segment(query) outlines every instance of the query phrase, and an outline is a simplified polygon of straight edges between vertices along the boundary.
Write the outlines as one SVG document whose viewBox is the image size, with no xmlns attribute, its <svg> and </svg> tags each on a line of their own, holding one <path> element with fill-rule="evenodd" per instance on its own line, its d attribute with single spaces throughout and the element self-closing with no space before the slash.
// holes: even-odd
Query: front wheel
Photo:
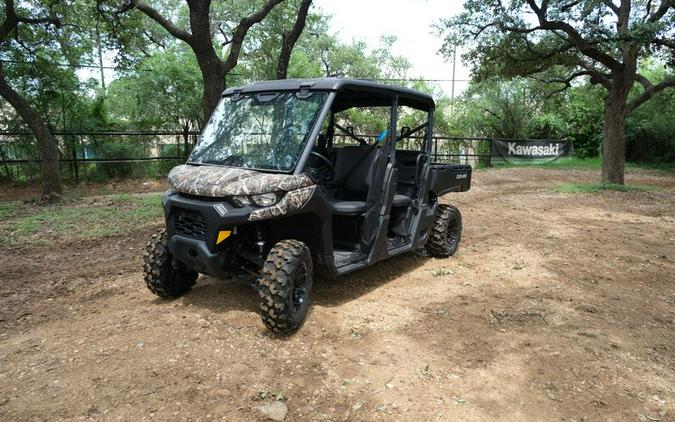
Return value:
<svg viewBox="0 0 675 422">
<path fill-rule="evenodd" d="M 178 297 L 188 292 L 195 283 L 199 273 L 193 271 L 188 268 L 181 262 L 173 258 L 168 249 L 168 236 L 164 228 L 153 234 L 146 247 L 143 261 L 144 279 L 148 289 L 159 297 L 168 298 Z"/>
<path fill-rule="evenodd" d="M 462 224 L 462 217 L 460 211 L 454 206 L 443 204 L 439 204 L 437 209 L 435 222 L 428 241 L 426 247 L 431 256 L 437 258 L 445 258 L 455 254 L 461 240 Z"/>
<path fill-rule="evenodd" d="M 310 250 L 304 243 L 296 240 L 281 240 L 272 247 L 262 268 L 259 283 L 260 311 L 263 322 L 268 329 L 280 333 L 289 333 L 299 329 L 306 317 L 313 280 L 313 265 Z"/>
</svg>

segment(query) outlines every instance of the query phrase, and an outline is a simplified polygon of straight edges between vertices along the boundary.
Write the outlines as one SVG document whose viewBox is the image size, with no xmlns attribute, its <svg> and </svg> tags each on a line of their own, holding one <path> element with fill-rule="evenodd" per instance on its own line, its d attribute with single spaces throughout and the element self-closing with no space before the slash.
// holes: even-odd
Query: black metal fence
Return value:
<svg viewBox="0 0 675 422">
<path fill-rule="evenodd" d="M 100 181 L 112 178 L 155 177 L 165 176 L 172 167 L 185 161 L 191 149 L 196 142 L 199 132 L 187 130 L 179 131 L 160 131 L 127 130 L 123 131 L 83 131 L 79 132 L 59 131 L 53 132 L 59 144 L 60 164 L 63 177 L 76 181 L 85 180 Z M 31 181 L 40 179 L 40 156 L 32 133 L 27 131 L 0 131 L 0 178 L 12 181 Z"/>
<path fill-rule="evenodd" d="M 76 181 L 84 180 L 99 181 L 115 178 L 163 177 L 175 166 L 186 160 L 191 149 L 196 143 L 199 132 L 187 130 L 179 131 L 127 131 L 94 131 L 72 132 L 59 131 L 53 132 L 59 143 L 61 169 L 63 177 Z M 0 131 L 0 179 L 15 181 L 31 181 L 40 179 L 40 158 L 33 135 L 26 131 Z M 486 167 L 491 165 L 491 147 L 493 141 L 502 138 L 433 136 L 432 153 L 433 162 L 470 164 L 476 167 Z M 422 138 L 418 136 L 410 136 L 401 141 L 403 149 L 419 149 Z M 378 135 L 356 135 L 371 141 Z"/>
</svg>

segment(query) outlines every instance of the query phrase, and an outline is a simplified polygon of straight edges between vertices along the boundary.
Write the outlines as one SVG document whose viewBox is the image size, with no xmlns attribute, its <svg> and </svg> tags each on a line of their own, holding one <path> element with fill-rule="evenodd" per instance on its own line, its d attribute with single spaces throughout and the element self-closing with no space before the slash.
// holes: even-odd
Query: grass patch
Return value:
<svg viewBox="0 0 675 422">
<path fill-rule="evenodd" d="M 585 158 L 585 159 L 573 157 L 562 157 L 554 161 L 537 163 L 512 163 L 501 161 L 497 161 L 493 163 L 493 168 L 541 168 L 564 169 L 593 170 L 598 170 L 602 168 L 602 160 L 599 158 Z"/>
<path fill-rule="evenodd" d="M 450 270 L 445 268 L 437 268 L 439 269 L 434 269 L 432 272 L 432 276 L 435 277 L 442 277 L 447 276 L 452 274 L 454 273 Z"/>
<path fill-rule="evenodd" d="M 556 192 L 567 193 L 594 193 L 604 191 L 633 192 L 647 192 L 664 191 L 660 187 L 648 185 L 624 185 L 608 183 L 561 183 L 554 189 Z"/>
<path fill-rule="evenodd" d="M 602 158 L 588 158 L 562 157 L 554 161 L 544 163 L 530 164 L 497 162 L 493 163 L 494 168 L 520 168 L 524 167 L 579 170 L 600 170 L 602 167 Z M 675 173 L 675 164 L 645 163 L 638 163 L 626 162 L 626 170 L 648 170 L 669 173 Z"/>
<path fill-rule="evenodd" d="M 7 218 L 12 215 L 13 215 L 16 209 L 16 203 L 12 202 L 8 202 L 6 203 L 0 203 L 0 220 Z"/>
<path fill-rule="evenodd" d="M 15 217 L 0 221 L 0 246 L 20 244 L 52 244 L 58 241 L 104 237 L 110 235 L 128 233 L 151 225 L 161 219 L 163 215 L 161 204 L 161 193 L 145 196 L 117 195 L 94 200 L 76 202 L 60 205 L 35 208 Z"/>
</svg>

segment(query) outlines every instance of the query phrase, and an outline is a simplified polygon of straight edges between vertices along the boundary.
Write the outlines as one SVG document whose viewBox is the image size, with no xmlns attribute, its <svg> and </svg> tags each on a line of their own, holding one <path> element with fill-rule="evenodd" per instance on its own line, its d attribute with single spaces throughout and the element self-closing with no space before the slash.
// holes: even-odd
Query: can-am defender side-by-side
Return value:
<svg viewBox="0 0 675 422">
<path fill-rule="evenodd" d="M 200 273 L 223 279 L 240 275 L 255 275 L 262 319 L 267 328 L 277 332 L 290 332 L 299 328 L 305 319 L 315 274 L 334 278 L 406 252 L 425 248 L 432 257 L 448 257 L 456 252 L 462 231 L 461 213 L 454 207 L 437 203 L 444 193 L 466 191 L 470 188 L 471 166 L 431 163 L 434 102 L 430 96 L 417 91 L 365 81 L 336 78 L 269 81 L 226 90 L 186 164 L 173 168 L 168 177 L 170 188 L 162 198 L 167 227 L 152 236 L 144 255 L 144 279 L 149 289 L 160 297 L 177 297 L 189 291 Z M 366 133 L 379 133 L 379 137 L 356 135 L 355 126 Z"/>
</svg>

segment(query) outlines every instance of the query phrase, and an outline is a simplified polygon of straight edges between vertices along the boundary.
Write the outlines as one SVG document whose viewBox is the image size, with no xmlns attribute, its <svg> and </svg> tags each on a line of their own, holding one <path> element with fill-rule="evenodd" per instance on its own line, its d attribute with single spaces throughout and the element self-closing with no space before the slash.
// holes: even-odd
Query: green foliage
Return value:
<svg viewBox="0 0 675 422">
<path fill-rule="evenodd" d="M 602 168 L 602 160 L 599 158 L 562 157 L 556 160 L 544 163 L 532 164 L 526 164 L 527 167 L 531 167 L 566 170 L 583 170 L 596 171 Z M 630 171 L 642 172 L 646 171 L 653 172 L 675 173 L 675 163 L 644 163 L 626 162 L 626 168 Z M 493 165 L 496 167 L 520 167 L 524 164 L 501 162 Z"/>
<path fill-rule="evenodd" d="M 95 4 L 82 0 L 23 1 L 15 6 L 18 14 L 34 18 L 38 17 L 51 16 L 59 19 L 60 25 L 35 24 L 29 27 L 23 24 L 17 25 L 12 38 L 2 43 L 3 69 L 4 76 L 11 84 L 39 113 L 52 128 L 69 128 L 79 119 L 70 112 L 82 107 L 81 102 L 86 102 L 87 85 L 81 83 L 75 72 L 75 68 L 68 65 L 90 60 L 94 51 L 93 27 L 96 15 Z M 17 123 L 22 124 L 19 119 Z"/>
<path fill-rule="evenodd" d="M 471 85 L 458 105 L 457 118 L 462 131 L 465 136 L 477 136 L 507 138 L 520 138 L 524 137 L 527 124 L 534 112 L 541 108 L 541 96 L 524 78 L 511 81 L 503 81 L 491 80 Z"/>
<path fill-rule="evenodd" d="M 659 92 L 649 101 L 629 115 L 626 122 L 626 156 L 628 160 L 643 162 L 668 163 L 675 163 L 675 118 L 675 90 L 667 90 Z M 657 60 L 649 60 L 641 67 L 640 72 L 652 79 L 661 79 L 666 72 L 666 66 Z M 636 87 L 633 91 L 640 91 Z"/>
<path fill-rule="evenodd" d="M 160 51 L 140 61 L 135 69 L 110 84 L 105 106 L 109 112 L 108 118 L 116 122 L 116 126 L 121 127 L 127 126 L 134 129 L 161 129 L 168 130 L 197 129 L 202 122 L 200 117 L 202 77 L 193 54 L 181 45 Z"/>
<path fill-rule="evenodd" d="M 535 115 L 526 123 L 524 130 L 524 134 L 526 138 L 541 139 L 562 139 L 568 132 L 566 123 L 561 116 L 551 113 L 545 113 L 547 112 Z"/>
<path fill-rule="evenodd" d="M 52 11 L 64 21 L 61 29 L 40 25 L 22 30 L 3 46 L 4 73 L 13 86 L 24 95 L 53 129 L 71 131 L 121 130 L 130 129 L 196 130 L 204 124 L 201 118 L 202 75 L 190 47 L 168 35 L 167 31 L 137 11 L 116 15 L 124 1 L 88 2 L 81 0 L 32 0 L 18 4 L 18 10 L 40 17 Z M 469 46 L 467 59 L 474 67 L 474 81 L 464 95 L 452 103 L 437 86 L 423 81 L 393 82 L 429 93 L 436 99 L 435 134 L 449 136 L 568 138 L 573 141 L 577 158 L 598 157 L 602 140 L 604 88 L 585 79 L 571 83 L 567 90 L 549 98 L 552 91 L 564 85 L 541 82 L 566 76 L 579 54 L 566 50 L 542 60 L 533 53 L 561 48 L 561 38 L 537 30 L 527 44 L 521 36 L 503 30 L 503 26 L 530 24 L 521 12 L 526 4 L 521 0 L 510 2 L 468 0 L 464 13 L 440 25 L 446 36 L 445 52 L 458 43 Z M 329 30 L 330 18 L 313 10 L 291 57 L 288 76 L 304 78 L 341 75 L 369 79 L 408 79 L 411 67 L 407 59 L 392 52 L 397 38 L 386 35 L 374 49 L 363 41 L 342 42 Z M 675 162 L 675 99 L 672 92 L 663 91 L 632 113 L 626 122 L 627 156 L 629 160 L 660 163 L 666 168 Z M 251 27 L 236 68 L 226 79 L 228 87 L 274 77 L 282 33 L 292 24 L 300 0 L 285 0 L 261 22 Z M 191 147 L 182 139 L 161 138 L 168 146 L 154 149 L 159 137 L 108 137 L 97 139 L 66 136 L 59 139 L 62 158 L 83 154 L 83 144 L 99 158 L 144 157 L 151 155 L 182 156 Z M 596 0 L 582 0 L 563 13 L 558 2 L 551 3 L 550 18 L 575 18 L 570 20 L 583 34 L 597 36 L 602 48 L 615 55 L 619 52 L 615 39 L 603 37 L 615 30 L 609 25 L 611 15 Z M 179 160 L 153 162 L 81 164 L 80 180 L 164 176 Z M 264 0 L 248 0 L 236 2 L 212 2 L 211 31 L 219 58 L 226 57 L 229 47 L 224 38 L 242 18 L 260 7 Z M 389 125 L 386 110 L 350 110 L 343 113 L 359 133 L 379 133 Z M 652 80 L 662 80 L 671 73 L 672 59 L 666 52 L 649 47 L 652 58 L 641 61 L 640 73 Z M 40 160 L 33 136 L 18 136 L 0 147 L 1 158 Z M 124 68 L 102 89 L 98 69 L 77 70 L 69 65 L 98 63 L 99 47 L 106 58 L 116 54 L 115 64 Z M 188 9 L 184 0 L 164 0 L 151 3 L 181 28 L 189 29 Z M 41 176 L 39 164 L 0 168 L 0 178 L 33 182 Z M 26 130 L 26 126 L 6 102 L 0 100 L 0 128 L 8 130 Z M 425 119 L 422 113 L 401 109 L 398 129 L 417 126 Z M 661 26 L 648 27 L 635 22 L 633 34 L 639 42 L 665 30 Z M 440 153 L 467 152 L 467 145 L 457 140 L 442 144 Z M 478 143 L 471 152 L 487 154 L 487 143 Z M 636 98 L 644 89 L 636 83 L 630 97 Z M 473 31 L 491 22 L 474 42 Z M 546 166 L 568 166 L 561 159 Z M 71 166 L 63 165 L 64 174 L 73 175 Z M 574 165 L 588 166 L 598 160 L 587 160 Z"/>
<path fill-rule="evenodd" d="M 444 37 L 443 51 L 449 58 L 455 46 L 462 45 L 469 48 L 463 58 L 472 65 L 474 78 L 479 81 L 499 76 L 509 78 L 516 76 L 538 74 L 551 70 L 558 75 L 567 75 L 569 69 L 578 69 L 580 59 L 586 54 L 591 54 L 599 70 L 610 61 L 606 57 L 619 61 L 623 60 L 624 49 L 629 43 L 641 52 L 660 50 L 651 43 L 656 37 L 671 38 L 674 13 L 669 10 L 661 20 L 652 21 L 643 18 L 653 10 L 648 10 L 653 2 L 633 1 L 625 33 L 617 34 L 618 30 L 624 31 L 616 22 L 617 18 L 610 2 L 591 0 L 545 2 L 542 11 L 547 21 L 555 23 L 543 28 L 536 14 L 541 3 L 518 0 L 507 2 L 499 0 L 464 0 L 464 12 L 440 21 L 437 28 Z M 584 52 L 576 43 L 577 38 L 586 40 Z M 568 34 L 568 27 L 574 31 L 576 39 Z"/>
<path fill-rule="evenodd" d="M 597 157 L 605 123 L 601 117 L 605 112 L 614 118 L 607 120 L 605 152 L 609 158 L 603 169 L 603 179 L 623 182 L 623 137 L 620 131 L 626 127 L 625 116 L 652 100 L 653 94 L 670 86 L 675 79 L 672 42 L 675 10 L 668 2 L 632 1 L 615 2 L 592 0 L 539 2 L 519 0 L 504 2 L 500 0 L 464 0 L 464 12 L 439 23 L 438 28 L 445 38 L 443 52 L 448 58 L 459 44 L 465 48 L 464 60 L 471 64 L 474 80 L 482 84 L 495 79 L 512 79 L 518 77 L 533 77 L 549 86 L 541 89 L 549 95 L 567 90 L 578 91 L 567 95 L 569 103 L 550 101 L 560 107 L 525 108 L 529 113 L 548 112 L 530 120 L 524 132 L 537 136 L 568 132 L 576 147 L 578 156 Z M 669 122 L 649 119 L 649 124 L 628 122 L 628 158 L 641 159 L 648 156 L 665 160 L 673 160 L 673 143 L 662 135 L 673 129 Z M 504 98 L 496 97 L 491 100 L 490 116 L 481 115 L 479 131 L 515 134 L 522 129 L 522 112 L 514 102 L 504 109 Z M 665 65 L 662 72 L 644 72 L 644 66 L 654 60 Z M 599 98 L 594 92 L 582 92 L 591 85 L 597 86 L 606 94 Z M 651 146 L 643 147 L 642 141 L 647 141 Z M 636 67 L 641 67 L 638 73 L 633 72 Z"/>
<path fill-rule="evenodd" d="M 599 157 L 602 140 L 603 114 L 603 98 L 605 94 L 601 88 L 586 85 L 570 88 L 564 95 L 562 105 L 557 111 L 568 125 L 568 131 L 565 137 L 572 140 L 575 150 L 575 155 L 580 158 Z"/>
</svg>

